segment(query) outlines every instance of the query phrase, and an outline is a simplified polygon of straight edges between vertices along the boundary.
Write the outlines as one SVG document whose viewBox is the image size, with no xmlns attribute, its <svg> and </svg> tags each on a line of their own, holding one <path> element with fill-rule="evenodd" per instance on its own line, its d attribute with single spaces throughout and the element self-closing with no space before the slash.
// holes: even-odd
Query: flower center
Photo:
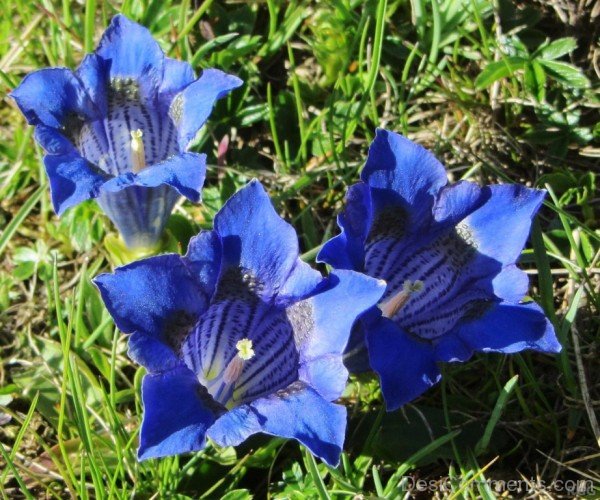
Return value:
<svg viewBox="0 0 600 500">
<path fill-rule="evenodd" d="M 403 282 L 402 290 L 377 306 L 382 310 L 382 315 L 387 318 L 393 318 L 397 313 L 408 301 L 413 294 L 418 293 L 423 290 L 424 284 L 420 279 L 413 282 L 407 280 Z"/>
<path fill-rule="evenodd" d="M 141 129 L 137 129 L 130 132 L 131 138 L 130 146 L 131 152 L 131 157 L 132 173 L 139 173 L 142 169 L 146 167 L 145 150 L 143 140 L 143 133 Z"/>
<path fill-rule="evenodd" d="M 223 374 L 223 380 L 227 388 L 228 387 L 234 384 L 239 378 L 243 369 L 245 361 L 252 359 L 255 355 L 251 339 L 245 338 L 237 342 L 236 345 L 237 353 L 229 363 L 226 368 Z"/>
</svg>

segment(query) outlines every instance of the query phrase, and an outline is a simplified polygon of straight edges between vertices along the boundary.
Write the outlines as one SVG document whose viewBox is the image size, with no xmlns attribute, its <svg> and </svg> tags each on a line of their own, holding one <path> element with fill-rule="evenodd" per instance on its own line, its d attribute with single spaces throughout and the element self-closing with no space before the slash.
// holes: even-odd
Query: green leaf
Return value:
<svg viewBox="0 0 600 500">
<path fill-rule="evenodd" d="M 518 375 L 514 375 L 505 385 L 500 393 L 493 411 L 484 431 L 483 435 L 475 447 L 475 454 L 479 455 L 486 450 L 490 442 L 493 432 L 508 401 L 509 397 L 513 390 L 518 380 Z"/>
<path fill-rule="evenodd" d="M 220 500 L 245 500 L 252 499 L 252 496 L 248 490 L 244 489 L 237 489 L 229 492 L 222 496 Z"/>
<path fill-rule="evenodd" d="M 205 56 L 213 51 L 218 47 L 227 43 L 235 38 L 240 35 L 237 33 L 229 33 L 213 38 L 215 39 L 210 40 L 201 46 L 194 55 L 190 63 L 195 69 L 205 57 Z"/>
<path fill-rule="evenodd" d="M 566 84 L 574 88 L 584 88 L 588 87 L 590 83 L 588 79 L 581 71 L 581 70 L 572 65 L 563 62 L 551 61 L 540 59 L 539 63 L 544 66 L 548 75 L 552 76 L 553 78 Z"/>
<path fill-rule="evenodd" d="M 524 78 L 526 88 L 530 93 L 534 95 L 538 102 L 543 102 L 545 99 L 545 88 L 546 76 L 543 68 L 535 59 L 532 63 L 526 66 Z"/>
<path fill-rule="evenodd" d="M 577 43 L 575 39 L 571 37 L 567 37 L 556 40 L 552 42 L 548 45 L 544 47 L 540 48 L 536 55 L 539 55 L 540 58 L 547 60 L 552 60 L 557 59 L 571 52 L 577 48 Z"/>
<path fill-rule="evenodd" d="M 508 57 L 503 60 L 489 63 L 482 71 L 477 78 L 475 82 L 476 88 L 481 90 L 488 87 L 496 81 L 513 75 L 516 71 L 524 68 L 527 62 L 526 58 L 518 57 Z"/>
<path fill-rule="evenodd" d="M 315 459 L 312 454 L 308 449 L 304 448 L 304 459 L 307 469 L 313 480 L 318 493 L 319 498 L 322 500 L 330 500 L 331 498 L 329 494 L 321 476 Z"/>
</svg>

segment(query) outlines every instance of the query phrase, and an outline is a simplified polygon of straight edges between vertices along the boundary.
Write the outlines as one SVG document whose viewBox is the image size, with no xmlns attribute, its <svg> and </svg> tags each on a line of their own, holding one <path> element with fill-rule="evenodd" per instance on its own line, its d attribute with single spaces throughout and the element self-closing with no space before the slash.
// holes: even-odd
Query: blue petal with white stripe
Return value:
<svg viewBox="0 0 600 500">
<path fill-rule="evenodd" d="M 527 293 L 528 278 L 515 264 L 526 241 L 532 221 L 544 198 L 545 192 L 518 185 L 489 186 L 481 187 L 467 181 L 447 186 L 445 170 L 430 152 L 395 133 L 379 130 L 373 143 L 359 183 L 349 189 L 346 206 L 338 221 L 342 232 L 324 245 L 318 257 L 336 268 L 350 268 L 385 281 L 388 285 L 378 307 L 362 317 L 361 326 L 354 328 L 351 345 L 346 353 L 349 367 L 360 367 L 368 350 L 371 367 L 379 374 L 388 409 L 394 409 L 416 397 L 440 379 L 436 362 L 468 360 L 475 352 L 497 352 L 512 353 L 527 349 L 553 353 L 560 349 L 554 330 L 537 305 L 520 303 Z"/>
<path fill-rule="evenodd" d="M 296 439 L 332 466 L 337 464 L 343 444 L 346 420 L 345 409 L 333 403 L 342 393 L 348 376 L 342 357 L 353 324 L 360 315 L 374 306 L 384 293 L 385 283 L 352 271 L 338 271 L 326 279 L 300 260 L 297 236 L 292 227 L 279 217 L 260 183 L 254 180 L 234 195 L 215 217 L 215 230 L 200 234 L 191 240 L 186 256 L 163 255 L 118 268 L 113 275 L 100 275 L 95 282 L 110 313 L 121 330 L 129 335 L 129 355 L 148 369 L 143 392 L 145 415 L 141 433 L 141 457 L 160 456 L 201 449 L 206 434 L 223 446 L 238 444 L 252 434 L 260 432 Z M 179 385 L 161 401 L 160 394 L 167 390 L 167 380 Z"/>
<path fill-rule="evenodd" d="M 128 247 L 153 247 L 160 238 L 169 215 L 180 196 L 198 203 L 206 169 L 204 156 L 186 152 L 190 141 L 207 119 L 215 102 L 243 83 L 239 79 L 216 70 L 206 70 L 197 80 L 189 63 L 168 58 L 146 28 L 118 14 L 112 20 L 94 53 L 87 55 L 75 72 L 65 68 L 44 69 L 27 75 L 11 95 L 29 123 L 37 128 L 35 137 L 46 152 L 45 163 L 51 186 L 53 205 L 59 216 L 66 209 L 89 198 L 96 198 L 119 230 Z"/>
</svg>

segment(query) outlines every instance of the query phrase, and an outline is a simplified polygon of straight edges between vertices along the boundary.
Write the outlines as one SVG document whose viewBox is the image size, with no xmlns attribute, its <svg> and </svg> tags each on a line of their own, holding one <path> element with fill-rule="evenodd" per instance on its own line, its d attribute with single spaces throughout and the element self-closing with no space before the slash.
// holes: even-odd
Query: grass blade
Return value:
<svg viewBox="0 0 600 500">
<path fill-rule="evenodd" d="M 494 430 L 499 420 L 503 410 L 507 403 L 508 399 L 514 388 L 518 380 L 519 376 L 515 375 L 507 382 L 500 393 L 485 429 L 482 437 L 476 445 L 475 448 L 475 454 L 478 455 L 484 452 L 487 448 L 491 439 Z"/>
<path fill-rule="evenodd" d="M 313 479 L 318 492 L 319 496 L 322 500 L 330 500 L 331 498 L 320 474 L 318 468 L 315 458 L 312 454 L 308 449 L 304 448 L 304 460 L 307 467 L 308 471 Z"/>
<path fill-rule="evenodd" d="M 12 237 L 24 220 L 41 198 L 46 188 L 43 184 L 33 193 L 21 207 L 17 213 L 5 228 L 0 237 L 0 254 L 1 256 Z"/>
</svg>

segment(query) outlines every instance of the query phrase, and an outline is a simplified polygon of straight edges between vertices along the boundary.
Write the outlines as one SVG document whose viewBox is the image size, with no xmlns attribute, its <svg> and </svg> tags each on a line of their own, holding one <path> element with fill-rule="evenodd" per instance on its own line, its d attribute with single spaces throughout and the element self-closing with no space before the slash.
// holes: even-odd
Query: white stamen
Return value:
<svg viewBox="0 0 600 500">
<path fill-rule="evenodd" d="M 132 170 L 135 174 L 139 172 L 146 167 L 145 153 L 144 144 L 142 139 L 143 133 L 141 129 L 137 129 L 130 132 L 131 138 L 131 154 Z"/>
<path fill-rule="evenodd" d="M 255 354 L 252 342 L 250 339 L 245 338 L 238 341 L 236 345 L 237 353 L 227 366 L 223 374 L 223 380 L 226 385 L 229 386 L 235 383 L 241 375 L 245 362 L 253 358 Z"/>
<path fill-rule="evenodd" d="M 397 313 L 408 301 L 412 294 L 420 292 L 424 288 L 424 284 L 420 279 L 413 282 L 406 280 L 403 284 L 402 290 L 377 306 L 382 310 L 382 315 L 387 318 L 393 318 Z"/>
</svg>

